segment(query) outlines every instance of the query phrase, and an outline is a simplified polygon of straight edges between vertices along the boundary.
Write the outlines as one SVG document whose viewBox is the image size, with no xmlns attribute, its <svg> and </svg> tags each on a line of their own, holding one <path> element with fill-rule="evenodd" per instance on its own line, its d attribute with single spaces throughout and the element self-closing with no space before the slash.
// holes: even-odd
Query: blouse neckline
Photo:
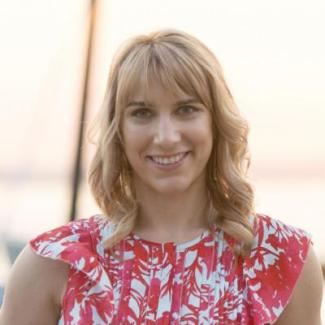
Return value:
<svg viewBox="0 0 325 325">
<path fill-rule="evenodd" d="M 172 246 L 176 248 L 178 249 L 176 250 L 183 250 L 191 247 L 197 244 L 204 239 L 210 235 L 210 231 L 206 228 L 201 234 L 190 240 L 185 242 L 180 243 L 176 243 L 172 241 L 162 242 L 158 242 L 144 239 L 132 232 L 131 233 L 130 235 L 132 239 L 150 247 L 159 247 Z"/>
</svg>

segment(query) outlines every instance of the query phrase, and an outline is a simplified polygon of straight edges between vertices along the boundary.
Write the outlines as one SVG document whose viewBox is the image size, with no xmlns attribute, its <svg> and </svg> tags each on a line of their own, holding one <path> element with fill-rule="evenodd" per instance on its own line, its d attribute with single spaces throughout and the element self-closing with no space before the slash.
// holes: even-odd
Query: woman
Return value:
<svg viewBox="0 0 325 325">
<path fill-rule="evenodd" d="M 252 188 L 245 178 L 249 162 L 247 154 L 247 124 L 240 115 L 224 79 L 220 65 L 209 49 L 193 36 L 174 30 L 162 30 L 149 35 L 133 38 L 122 47 L 114 59 L 110 73 L 106 95 L 98 120 L 98 147 L 89 172 L 89 182 L 95 198 L 104 214 L 77 221 L 42 234 L 31 241 L 21 254 L 12 270 L 1 315 L 1 324 L 170 324 L 306 324 L 313 325 L 320 324 L 320 308 L 322 292 L 322 280 L 320 268 L 311 245 L 310 235 L 302 230 L 254 212 Z"/>
</svg>

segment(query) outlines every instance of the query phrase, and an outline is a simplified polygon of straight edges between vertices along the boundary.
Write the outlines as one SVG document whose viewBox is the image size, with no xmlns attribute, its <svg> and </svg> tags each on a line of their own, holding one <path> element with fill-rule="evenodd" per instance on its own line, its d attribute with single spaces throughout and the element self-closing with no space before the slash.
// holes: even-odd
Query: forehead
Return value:
<svg viewBox="0 0 325 325">
<path fill-rule="evenodd" d="M 147 81 L 143 77 L 131 88 L 126 96 L 126 106 L 131 102 L 137 102 L 141 101 L 150 104 L 157 102 L 168 102 L 176 104 L 182 102 L 195 99 L 198 101 L 197 96 L 180 88 L 176 83 L 170 84 L 166 84 L 154 77 L 150 77 Z"/>
<path fill-rule="evenodd" d="M 137 87 L 134 87 L 133 91 L 128 94 L 128 98 L 127 102 L 134 101 L 141 101 L 151 103 L 158 101 L 163 102 L 171 102 L 176 103 L 180 101 L 190 100 L 195 98 L 195 94 L 190 94 L 175 85 L 174 87 L 162 84 L 159 80 L 151 78 L 147 84 L 143 82 L 139 82 Z"/>
</svg>

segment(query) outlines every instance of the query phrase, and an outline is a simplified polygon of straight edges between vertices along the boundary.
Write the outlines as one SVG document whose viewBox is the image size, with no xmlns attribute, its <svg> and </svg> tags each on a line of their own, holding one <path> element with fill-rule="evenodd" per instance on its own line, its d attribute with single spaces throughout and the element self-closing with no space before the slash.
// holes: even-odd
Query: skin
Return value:
<svg viewBox="0 0 325 325">
<path fill-rule="evenodd" d="M 199 103 L 189 105 L 196 107 L 198 111 L 175 103 L 190 99 L 188 95 L 180 92 L 176 97 L 172 96 L 156 82 L 149 97 L 150 107 L 141 105 L 132 105 L 124 110 L 122 128 L 126 154 L 132 167 L 136 191 L 140 206 L 140 221 L 137 225 L 135 231 L 138 235 L 149 240 L 162 242 L 166 241 L 183 242 L 193 238 L 207 228 L 204 218 L 207 199 L 205 183 L 205 167 L 212 148 L 211 118 L 207 109 Z M 38 256 L 28 245 L 16 260 L 6 286 L 4 301 L 0 314 L 0 325 L 57 325 L 67 282 L 69 266 L 61 262 Z M 311 245 L 308 256 L 301 275 L 293 292 L 291 300 L 275 324 L 280 325 L 320 325 L 320 309 L 322 297 L 322 280 L 321 268 Z M 183 151 L 190 152 L 180 167 L 171 172 L 162 171 L 154 167 L 148 159 L 147 155 L 166 155 Z M 131 101 L 136 102 L 144 102 L 144 95 L 139 91 Z"/>
<path fill-rule="evenodd" d="M 315 254 L 313 247 L 310 244 L 308 255 L 300 277 L 293 291 L 292 298 L 278 319 L 275 323 L 277 325 L 321 325 L 321 314 L 320 314 L 323 290 L 323 277 L 320 264 Z"/>
<path fill-rule="evenodd" d="M 0 313 L 0 325 L 57 325 L 60 314 L 61 304 L 68 277 L 69 265 L 63 263 L 39 256 L 28 246 L 26 246 L 15 261 L 5 288 L 5 294 L 3 304 Z"/>
<path fill-rule="evenodd" d="M 181 242 L 188 240 L 201 233 L 204 229 L 208 229 L 207 222 L 204 217 L 207 200 L 207 192 L 205 184 L 206 165 L 211 154 L 212 144 L 211 115 L 207 108 L 195 98 L 180 91 L 175 97 L 154 80 L 150 81 L 150 93 L 146 99 L 141 89 L 136 92 L 123 112 L 122 123 L 122 131 L 125 153 L 133 171 L 133 179 L 140 208 L 139 221 L 135 229 L 139 236 L 148 240 L 152 240 Z M 148 156 L 156 156 L 165 157 L 183 152 L 189 152 L 182 163 L 175 170 L 161 171 L 157 166 Z"/>
</svg>

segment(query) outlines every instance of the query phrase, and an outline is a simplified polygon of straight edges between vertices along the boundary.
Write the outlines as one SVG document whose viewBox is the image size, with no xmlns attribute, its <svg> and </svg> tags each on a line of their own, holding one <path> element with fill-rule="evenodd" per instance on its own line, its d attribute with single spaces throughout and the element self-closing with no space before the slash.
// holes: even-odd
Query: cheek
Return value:
<svg viewBox="0 0 325 325">
<path fill-rule="evenodd" d="M 123 129 L 123 136 L 125 147 L 126 154 L 132 158 L 136 155 L 138 155 L 142 153 L 145 149 L 148 137 L 148 133 L 144 127 L 131 125 L 126 124 Z"/>
<path fill-rule="evenodd" d="M 213 134 L 212 129 L 210 123 L 207 123 L 207 121 L 203 121 L 202 123 L 197 123 L 196 125 L 192 125 L 190 133 L 194 143 L 197 143 L 198 145 L 202 145 L 202 148 L 212 147 L 213 139 Z"/>
</svg>

